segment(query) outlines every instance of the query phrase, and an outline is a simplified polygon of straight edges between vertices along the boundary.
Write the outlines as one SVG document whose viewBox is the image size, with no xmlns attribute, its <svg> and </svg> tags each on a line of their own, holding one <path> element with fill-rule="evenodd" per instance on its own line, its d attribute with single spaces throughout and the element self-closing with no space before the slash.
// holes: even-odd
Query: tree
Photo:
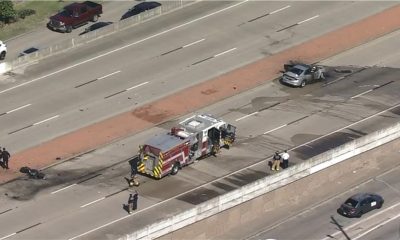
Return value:
<svg viewBox="0 0 400 240">
<path fill-rule="evenodd" d="M 15 19 L 16 17 L 16 12 L 13 5 L 13 2 L 9 0 L 0 0 L 0 21 L 4 21 L 2 22 L 8 23 Z"/>
</svg>

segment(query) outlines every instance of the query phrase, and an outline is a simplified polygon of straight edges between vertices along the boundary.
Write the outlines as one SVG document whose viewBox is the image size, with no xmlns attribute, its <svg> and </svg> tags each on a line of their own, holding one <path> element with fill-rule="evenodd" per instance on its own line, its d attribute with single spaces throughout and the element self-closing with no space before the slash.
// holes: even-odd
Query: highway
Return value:
<svg viewBox="0 0 400 240">
<path fill-rule="evenodd" d="M 398 149 L 399 140 L 396 140 L 395 147 L 372 150 L 371 152 L 381 152 L 379 158 L 373 153 L 365 153 L 348 161 L 353 164 L 342 163 L 317 175 L 321 175 L 314 178 L 314 182 L 328 175 L 336 176 L 331 185 L 318 189 L 318 193 L 308 193 L 304 195 L 303 203 L 296 202 L 291 206 L 282 205 L 282 207 L 271 211 L 264 218 L 258 218 L 247 224 L 241 224 L 230 232 L 212 238 L 217 239 L 247 239 L 251 240 L 264 239 L 321 239 L 325 240 L 334 239 L 399 239 L 400 235 L 399 228 L 400 206 L 400 183 L 398 177 L 400 167 L 397 162 L 398 156 L 398 151 L 390 152 L 390 149 Z M 339 63 L 363 66 L 378 66 L 398 68 L 399 57 L 397 53 L 390 53 L 392 48 L 396 43 L 400 33 L 398 31 L 338 55 L 326 60 L 322 64 L 335 65 Z M 336 209 L 350 196 L 359 192 L 375 192 L 385 197 L 385 208 L 365 214 L 361 219 L 349 219 L 337 214 Z M 173 237 L 190 237 L 190 228 L 179 230 L 182 231 Z M 297 192 L 294 186 L 287 186 L 285 192 Z M 384 162 L 389 171 L 382 173 L 383 166 Z M 290 201 L 294 196 L 286 196 Z M 274 197 L 280 198 L 277 192 Z M 170 235 L 162 239 L 169 239 Z M 366 162 L 360 162 L 362 158 Z M 311 180 L 301 180 L 306 182 Z M 341 231 L 338 226 L 342 227 Z"/>
<path fill-rule="evenodd" d="M 278 149 L 292 149 L 293 165 L 338 145 L 397 122 L 399 113 L 397 70 L 391 68 L 347 66 L 334 58 L 325 61 L 333 66 L 353 70 L 354 74 L 332 73 L 326 82 L 313 84 L 303 89 L 287 88 L 275 80 L 259 87 L 212 105 L 199 111 L 213 114 L 235 124 L 239 128 L 237 145 L 216 159 L 210 158 L 185 168 L 176 176 L 158 181 L 143 177 L 140 189 L 140 211 L 128 218 L 122 207 L 128 196 L 123 176 L 128 176 L 129 170 L 126 160 L 137 152 L 137 146 L 152 135 L 161 133 L 177 123 L 179 118 L 45 170 L 49 178 L 45 181 L 28 181 L 21 179 L 2 186 L 0 194 L 9 197 L 0 199 L 0 239 L 56 239 L 94 238 L 119 236 L 154 220 L 154 216 L 165 216 L 218 195 L 271 173 L 267 169 L 265 159 Z M 290 7 L 284 2 L 266 2 L 238 3 L 200 4 L 186 11 L 172 14 L 161 20 L 172 26 L 160 25 L 159 18 L 116 36 L 102 40 L 81 50 L 65 54 L 30 67 L 12 81 L 1 86 L 0 96 L 4 104 L 0 107 L 3 112 L 10 112 L 1 117 L 0 143 L 23 149 L 59 135 L 159 98 L 259 58 L 266 54 L 270 54 L 376 12 L 395 3 L 380 4 L 369 2 L 291 3 Z M 397 68 L 395 53 L 390 51 L 377 59 Z M 175 14 L 190 16 L 191 24 L 184 25 L 174 22 Z M 317 17 L 289 29 L 283 28 L 315 16 Z M 255 18 L 278 9 L 283 9 L 265 18 Z M 396 35 L 383 45 L 394 44 Z M 285 41 L 270 46 L 279 37 Z M 337 18 L 338 12 L 351 18 Z M 265 35 L 271 37 L 270 42 L 265 43 Z M 361 7 L 365 10 L 352 14 Z M 288 18 L 298 12 L 295 19 Z M 356 59 L 350 64 L 358 65 Z M 211 56 L 215 58 L 201 62 Z M 167 52 L 182 47 L 175 52 Z M 9 111 L 25 106 L 17 111 Z M 34 124 L 43 121 L 47 124 Z M 87 52 L 93 55 L 88 58 Z"/>
<path fill-rule="evenodd" d="M 311 2 L 305 3 L 269 2 L 207 2 L 194 4 L 183 11 L 178 11 L 142 24 L 112 36 L 101 39 L 81 48 L 44 60 L 25 69 L 14 76 L 3 81 L 0 87 L 0 99 L 3 104 L 0 108 L 0 142 L 6 146 L 12 146 L 14 152 L 34 146 L 70 131 L 75 130 L 119 113 L 127 111 L 216 76 L 319 35 L 377 12 L 395 4 L 390 2 L 384 4 L 371 2 L 333 2 L 325 3 Z"/>
</svg>

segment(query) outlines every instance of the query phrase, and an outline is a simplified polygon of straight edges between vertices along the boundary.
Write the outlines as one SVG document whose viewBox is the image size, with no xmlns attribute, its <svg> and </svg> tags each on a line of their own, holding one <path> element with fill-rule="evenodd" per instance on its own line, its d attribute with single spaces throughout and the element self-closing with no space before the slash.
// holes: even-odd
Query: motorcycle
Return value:
<svg viewBox="0 0 400 240">
<path fill-rule="evenodd" d="M 40 179 L 45 180 L 46 178 L 45 174 L 40 171 L 39 170 L 30 168 L 25 166 L 26 167 L 22 167 L 20 170 L 21 173 L 25 173 L 29 178 L 36 179 Z"/>
</svg>

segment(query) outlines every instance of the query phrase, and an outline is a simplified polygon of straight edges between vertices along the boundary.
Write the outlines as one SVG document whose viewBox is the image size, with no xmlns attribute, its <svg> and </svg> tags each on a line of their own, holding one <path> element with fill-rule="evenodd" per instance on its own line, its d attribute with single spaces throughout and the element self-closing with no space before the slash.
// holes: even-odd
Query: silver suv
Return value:
<svg viewBox="0 0 400 240">
<path fill-rule="evenodd" d="M 6 44 L 4 44 L 1 40 L 0 43 L 0 60 L 4 60 L 6 56 L 7 51 L 7 47 Z"/>
<path fill-rule="evenodd" d="M 285 71 L 282 77 L 282 82 L 293 86 L 299 87 L 303 87 L 307 84 L 314 81 L 318 80 L 325 79 L 324 72 L 325 74 L 325 68 L 321 66 L 302 64 L 286 64 L 284 65 Z"/>
</svg>

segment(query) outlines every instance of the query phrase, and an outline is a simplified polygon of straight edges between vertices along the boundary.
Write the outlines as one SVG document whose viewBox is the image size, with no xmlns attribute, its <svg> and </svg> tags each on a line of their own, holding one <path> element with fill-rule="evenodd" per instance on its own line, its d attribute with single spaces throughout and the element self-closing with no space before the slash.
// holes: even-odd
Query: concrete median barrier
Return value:
<svg viewBox="0 0 400 240">
<path fill-rule="evenodd" d="M 0 63 L 0 74 L 1 74 L 11 71 L 12 67 L 12 65 L 7 62 L 2 62 L 4 63 Z"/>
<path fill-rule="evenodd" d="M 309 176 L 333 165 L 339 163 L 357 155 L 387 143 L 400 137 L 400 123 L 399 123 L 384 129 L 380 130 L 358 139 L 323 153 L 299 164 L 294 165 L 283 171 L 266 177 L 208 201 L 175 215 L 172 217 L 168 217 L 156 223 L 149 225 L 119 239 L 151 239 L 159 237 L 172 232 L 206 218 L 265 194 L 305 177 Z"/>
</svg>

